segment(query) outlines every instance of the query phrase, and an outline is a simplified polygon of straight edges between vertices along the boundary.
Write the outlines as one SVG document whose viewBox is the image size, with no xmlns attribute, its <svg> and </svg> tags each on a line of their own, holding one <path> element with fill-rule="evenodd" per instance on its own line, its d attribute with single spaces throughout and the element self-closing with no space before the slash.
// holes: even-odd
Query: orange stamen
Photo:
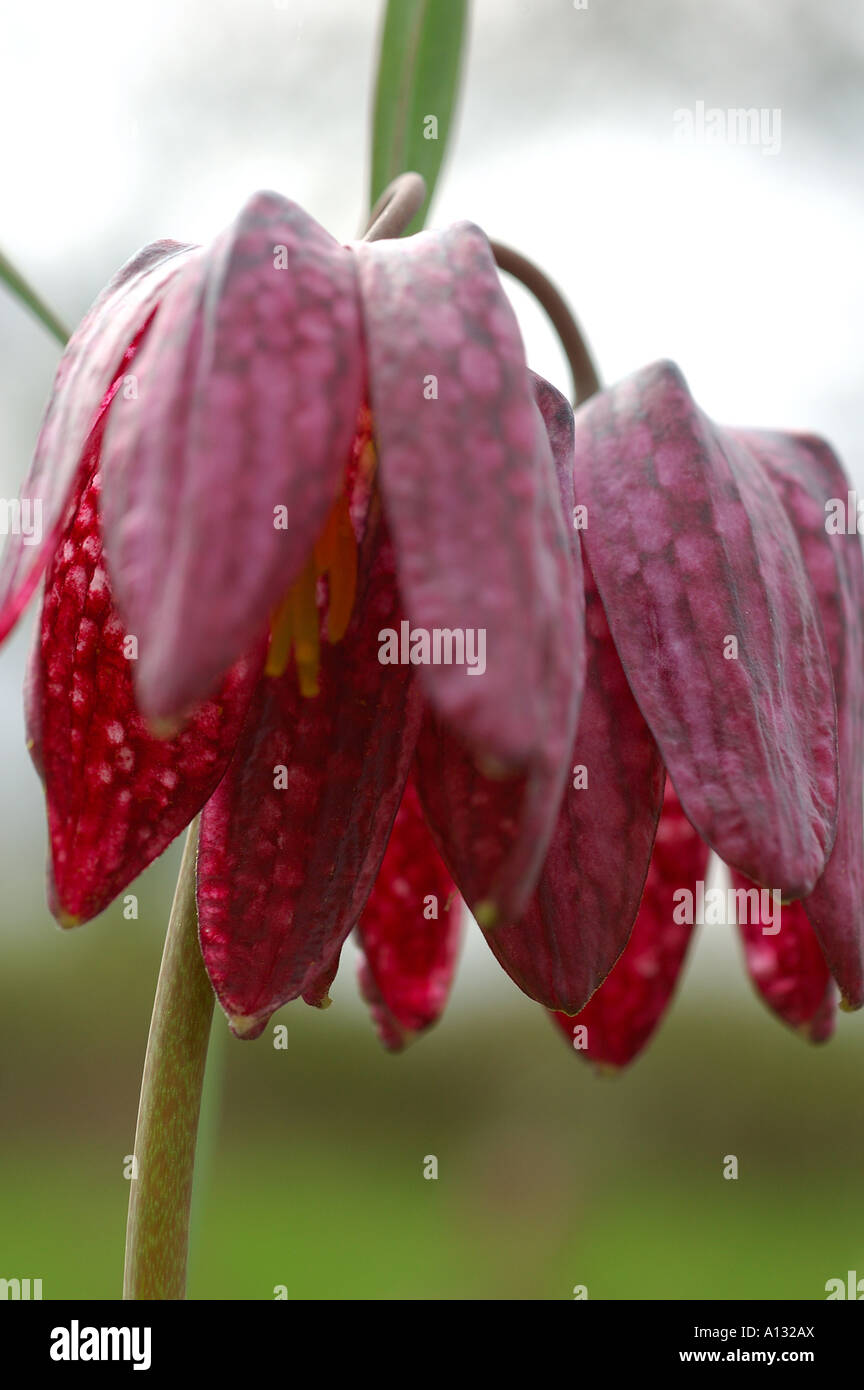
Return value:
<svg viewBox="0 0 864 1390">
<path fill-rule="evenodd" d="M 347 494 L 343 492 L 332 508 L 310 558 L 282 601 L 272 613 L 270 641 L 264 673 L 272 678 L 284 675 L 292 655 L 296 666 L 300 692 L 311 699 L 319 693 L 320 639 L 320 619 L 317 600 L 318 578 L 327 577 L 328 597 L 326 629 L 328 642 L 335 643 L 342 639 L 349 625 L 355 601 L 357 581 L 357 545 L 351 518 Z M 374 470 L 374 449 L 370 441 L 363 450 L 359 465 L 365 470 Z"/>
</svg>

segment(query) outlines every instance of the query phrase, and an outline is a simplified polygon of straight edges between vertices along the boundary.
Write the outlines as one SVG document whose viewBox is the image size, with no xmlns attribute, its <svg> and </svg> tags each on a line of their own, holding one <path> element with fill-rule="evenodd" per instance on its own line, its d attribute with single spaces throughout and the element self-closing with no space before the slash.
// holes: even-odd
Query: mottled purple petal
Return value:
<svg viewBox="0 0 864 1390">
<path fill-rule="evenodd" d="M 838 712 L 840 801 L 836 841 L 825 872 L 803 904 L 848 1007 L 857 1008 L 864 1004 L 864 724 L 864 561 L 854 516 L 850 529 L 846 512 L 850 485 L 835 454 L 821 439 L 750 431 L 742 438 L 768 470 L 795 529 L 820 612 L 833 673 Z M 843 529 L 834 534 L 834 508 L 830 508 L 832 533 L 828 529 L 827 502 L 839 504 L 844 518 Z"/>
<path fill-rule="evenodd" d="M 74 506 L 76 483 L 81 483 L 80 458 L 104 398 L 115 379 L 128 349 L 151 317 L 169 281 L 194 252 L 194 248 L 170 241 L 160 241 L 143 248 L 116 273 L 72 336 L 60 360 L 32 462 L 21 493 L 35 513 L 39 504 L 41 536 L 36 544 L 29 543 L 21 533 L 11 533 L 0 566 L 0 642 L 5 638 L 30 598 Z"/>
<path fill-rule="evenodd" d="M 657 746 L 634 700 L 613 643 L 587 558 L 584 563 L 587 606 L 588 667 L 585 694 L 569 767 L 568 784 L 538 885 L 524 916 L 518 922 L 488 931 L 486 937 L 499 962 L 524 992 L 549 1008 L 577 1014 L 609 973 L 627 943 L 638 912 L 663 799 L 664 771 Z"/>
<path fill-rule="evenodd" d="M 322 645 L 319 696 L 301 697 L 293 667 L 280 678 L 264 678 L 230 769 L 202 813 L 198 865 L 198 897 L 200 936 L 205 963 L 221 1004 L 237 1036 L 258 1037 L 275 1008 L 302 995 L 318 1003 L 335 971 L 334 959 L 358 919 L 377 876 L 409 770 L 420 716 L 420 696 L 410 667 L 379 665 L 377 631 L 400 619 L 390 542 L 376 542 L 349 631 L 337 646 Z"/>
<path fill-rule="evenodd" d="M 359 972 L 361 991 L 368 1004 L 384 1047 L 397 1052 L 438 1020 L 446 1005 L 454 975 L 461 941 L 462 905 L 452 881 L 435 848 L 425 823 L 414 779 L 409 777 L 375 886 L 358 924 L 357 937 L 362 954 Z"/>
<path fill-rule="evenodd" d="M 486 237 L 469 223 L 407 239 L 356 245 L 369 355 L 371 409 L 380 458 L 380 485 L 397 552 L 400 586 L 410 623 L 421 629 L 470 629 L 486 634 L 486 673 L 470 677 L 462 666 L 422 665 L 419 677 L 432 707 L 474 748 L 515 771 L 562 756 L 560 690 L 565 681 L 575 688 L 577 643 L 573 577 L 550 562 L 546 493 L 553 473 L 548 441 L 536 426 L 536 413 L 519 330 L 501 286 Z"/>
<path fill-rule="evenodd" d="M 762 915 L 763 893 L 741 874 L 731 870 L 731 883 L 737 894 L 747 893 L 748 899 L 739 898 L 738 922 L 747 970 L 756 990 L 766 1005 L 779 1019 L 814 1043 L 825 1041 L 833 1034 L 836 1014 L 837 992 L 803 902 L 797 901 L 784 905 L 770 905 L 770 918 Z"/>
<path fill-rule="evenodd" d="M 139 638 L 141 658 L 136 681 L 142 711 L 151 718 L 172 718 L 204 696 L 263 627 L 308 557 L 340 489 L 362 400 L 362 354 L 355 258 L 296 205 L 272 193 L 259 193 L 247 204 L 232 227 L 209 248 L 203 261 L 175 282 L 137 363 L 138 398 L 118 401 L 109 422 L 105 448 L 105 520 L 107 561 L 125 623 Z"/>
<path fill-rule="evenodd" d="M 661 362 L 587 402 L 576 414 L 576 500 L 589 506 L 584 540 L 623 666 L 689 819 L 721 857 L 756 881 L 794 898 L 808 894 L 823 870 L 834 840 L 837 812 L 837 727 L 830 665 L 811 588 L 792 527 L 761 464 L 736 436 L 718 429 L 698 410 L 677 368 Z"/>
<path fill-rule="evenodd" d="M 652 859 L 638 916 L 628 943 L 608 977 L 576 1018 L 561 1012 L 554 1015 L 555 1021 L 572 1043 L 577 1054 L 603 1068 L 621 1068 L 633 1061 L 648 1043 L 659 1026 L 673 998 L 693 932 L 692 924 L 676 919 L 676 893 L 684 888 L 693 895 L 698 881 L 704 878 L 709 852 L 684 815 L 668 778 Z"/>
<path fill-rule="evenodd" d="M 564 533 L 561 518 L 572 518 L 573 419 L 571 409 L 561 394 L 540 378 L 533 378 L 538 406 L 537 419 L 548 433 L 555 464 L 555 478 L 541 513 L 541 530 L 560 593 L 568 595 L 571 607 L 562 614 L 559 630 L 547 632 L 542 658 L 544 688 L 550 711 L 545 749 L 528 772 L 508 776 L 484 763 L 480 765 L 465 729 L 453 730 L 434 709 L 426 710 L 417 749 L 418 785 L 431 830 L 457 884 L 485 930 L 501 920 L 513 921 L 524 911 L 547 851 L 568 773 L 568 761 L 585 680 L 584 596 L 580 539 L 572 526 Z"/>
<path fill-rule="evenodd" d="M 64 533 L 48 571 L 40 621 L 26 687 L 28 745 L 46 789 L 50 847 L 49 900 L 52 912 L 64 926 L 76 925 L 98 914 L 148 865 L 195 816 L 220 779 L 232 755 L 263 661 L 263 647 L 256 658 L 242 660 L 230 671 L 214 701 L 200 705 L 186 728 L 173 739 L 157 740 L 149 732 L 134 704 L 131 650 L 114 607 L 103 562 L 99 528 L 99 426 L 83 452 L 90 474 L 71 523 Z"/>
</svg>

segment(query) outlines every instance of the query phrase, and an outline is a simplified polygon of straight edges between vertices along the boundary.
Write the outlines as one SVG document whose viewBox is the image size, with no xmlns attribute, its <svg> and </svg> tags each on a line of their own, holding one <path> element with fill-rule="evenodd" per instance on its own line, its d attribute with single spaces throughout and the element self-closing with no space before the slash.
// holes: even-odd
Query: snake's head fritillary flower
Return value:
<svg viewBox="0 0 864 1390">
<path fill-rule="evenodd" d="M 0 572 L 0 637 L 9 630 L 45 569 L 46 588 L 27 696 L 30 747 L 46 787 L 51 845 L 51 904 L 60 922 L 69 926 L 101 911 L 201 810 L 197 902 L 206 969 L 236 1034 L 255 1037 L 278 1006 L 299 996 L 321 1003 L 347 933 L 362 919 L 403 794 L 422 726 L 434 725 L 485 783 L 507 790 L 511 806 L 506 835 L 493 844 L 477 829 L 484 895 L 477 912 L 487 924 L 521 914 L 542 865 L 564 784 L 584 678 L 584 610 L 577 552 L 566 534 L 573 480 L 555 456 L 556 430 L 543 384 L 529 375 L 517 326 L 483 233 L 469 223 L 400 240 L 342 246 L 294 203 L 264 192 L 207 248 L 157 242 L 120 271 L 83 321 L 62 358 L 24 495 L 42 508 L 43 538 L 34 548 L 14 536 Z M 396 990 L 373 914 L 363 928 L 369 973 L 396 1027 L 410 1033 L 431 1022 L 431 1010 Z M 428 957 L 430 968 L 450 969 L 450 939 Z"/>
<path fill-rule="evenodd" d="M 713 889 L 727 904 L 712 920 L 739 922 L 748 969 L 759 993 L 782 1020 L 816 1042 L 831 1035 L 838 987 L 848 1008 L 864 1004 L 864 760 L 864 567 L 857 529 L 830 524 L 838 499 L 847 499 L 849 483 L 827 444 L 810 437 L 716 428 L 696 407 L 677 368 L 659 363 L 606 392 L 576 413 L 576 497 L 587 505 L 588 683 L 572 761 L 588 770 L 582 790 L 570 790 L 526 923 L 547 952 L 526 947 L 514 928 L 502 942 L 510 970 L 555 1016 L 576 1049 L 595 1062 L 623 1066 L 645 1045 L 669 1003 L 690 939 L 696 901 L 704 902 L 708 846 L 731 867 L 731 888 Z"/>
</svg>

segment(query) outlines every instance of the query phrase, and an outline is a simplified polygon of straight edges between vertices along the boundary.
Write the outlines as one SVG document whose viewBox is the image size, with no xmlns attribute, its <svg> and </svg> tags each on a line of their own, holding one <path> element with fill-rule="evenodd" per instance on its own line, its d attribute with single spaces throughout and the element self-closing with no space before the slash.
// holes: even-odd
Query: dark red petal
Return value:
<svg viewBox="0 0 864 1390">
<path fill-rule="evenodd" d="M 518 772 L 542 763 L 559 765 L 570 743 L 560 691 L 567 690 L 570 711 L 578 704 L 582 638 L 575 575 L 557 559 L 566 552 L 565 522 L 558 508 L 548 508 L 555 476 L 546 433 L 539 425 L 517 321 L 501 286 L 487 239 L 478 228 L 465 223 L 405 239 L 356 245 L 369 354 L 369 385 L 374 427 L 379 447 L 382 496 L 396 547 L 400 588 L 410 623 L 427 631 L 465 629 L 485 633 L 485 673 L 469 676 L 463 666 L 421 665 L 419 677 L 432 708 L 477 751 Z"/>
<path fill-rule="evenodd" d="M 672 999 L 692 933 L 692 925 L 674 921 L 675 891 L 685 888 L 694 894 L 696 882 L 704 879 L 709 851 L 682 812 L 671 783 L 667 778 L 664 804 L 642 902 L 628 945 L 605 982 L 575 1019 L 560 1012 L 553 1017 L 579 1054 L 595 1063 L 620 1069 L 634 1060 L 655 1032 Z"/>
<path fill-rule="evenodd" d="M 400 621 L 391 543 L 383 535 L 370 548 L 370 560 L 359 586 L 354 616 L 344 639 L 334 647 L 322 643 L 319 696 L 306 699 L 299 694 L 293 666 L 280 679 L 264 678 L 231 767 L 202 814 L 198 863 L 198 897 L 201 944 L 209 976 L 236 1035 L 258 1037 L 274 1009 L 307 992 L 316 1003 L 326 974 L 357 921 L 377 876 L 410 766 L 420 715 L 420 697 L 410 667 L 379 665 L 377 631 Z"/>
<path fill-rule="evenodd" d="M 514 920 L 524 911 L 542 865 L 557 818 L 585 680 L 584 598 L 580 542 L 572 525 L 564 533 L 560 519 L 573 517 L 572 469 L 573 445 L 572 411 L 565 399 L 549 384 L 532 374 L 538 408 L 537 417 L 547 432 L 555 464 L 555 495 L 547 494 L 540 520 L 547 555 L 554 568 L 559 591 L 571 593 L 572 606 L 559 631 L 548 633 L 544 680 L 552 721 L 545 751 L 526 775 L 511 776 L 479 759 L 465 729 L 452 730 L 430 708 L 426 711 L 418 745 L 417 772 L 420 794 L 433 836 L 459 887 L 484 929 L 501 920 Z M 559 658 L 565 652 L 571 665 L 566 671 Z M 576 592 L 569 588 L 575 575 Z"/>
<path fill-rule="evenodd" d="M 638 912 L 663 799 L 664 771 L 657 747 L 633 698 L 612 640 L 588 561 L 584 565 L 587 608 L 588 669 L 585 695 L 570 763 L 570 775 L 551 844 L 536 891 L 522 920 L 487 932 L 487 941 L 501 964 L 523 991 L 549 1008 L 577 1014 L 609 973 L 626 944 Z M 587 786 L 579 784 L 587 774 Z"/>
<path fill-rule="evenodd" d="M 797 901 L 779 907 L 779 932 L 773 906 L 770 921 L 762 921 L 760 893 L 758 904 L 751 897 L 752 907 L 738 913 L 739 930 L 743 945 L 747 970 L 756 989 L 766 1004 L 784 1023 L 801 1032 L 813 1042 L 825 1041 L 833 1034 L 835 1021 L 837 992 L 803 903 Z M 731 870 L 732 885 L 736 890 L 753 891 L 754 885 L 742 875 Z"/>
<path fill-rule="evenodd" d="M 138 399 L 118 400 L 105 437 L 105 525 L 107 558 L 121 613 L 142 644 L 137 683 L 140 707 L 149 718 L 171 718 L 205 695 L 249 643 L 302 568 L 338 495 L 362 399 L 364 373 L 355 257 L 296 205 L 272 192 L 255 195 L 201 261 L 173 284 L 140 356 Z"/>
<path fill-rule="evenodd" d="M 370 1006 L 382 1043 L 391 1050 L 400 1050 L 411 1039 L 437 1021 L 445 1007 L 456 966 L 461 938 L 461 904 L 453 883 L 436 850 L 426 826 L 414 780 L 409 777 L 377 880 L 358 925 L 358 936 L 363 955 L 359 971 L 361 990 Z"/>
<path fill-rule="evenodd" d="M 84 455 L 91 477 L 49 569 L 26 693 L 28 736 L 33 760 L 45 784 L 51 848 L 50 907 L 64 927 L 96 916 L 157 856 L 199 811 L 225 770 L 246 715 L 263 658 L 242 660 L 231 670 L 216 698 L 196 710 L 189 724 L 176 739 L 153 739 L 135 706 L 131 673 L 134 663 L 124 652 L 125 633 L 115 611 L 102 555 L 98 518 L 100 487 L 98 468 L 100 427 L 93 434 Z"/>
<path fill-rule="evenodd" d="M 28 476 L 22 486 L 21 497 L 41 509 L 41 540 L 34 546 L 20 532 L 11 534 L 0 565 L 0 642 L 5 638 L 30 598 L 63 530 L 70 522 L 76 483 L 83 485 L 79 462 L 99 409 L 123 362 L 124 354 L 151 317 L 169 280 L 195 250 L 170 240 L 150 244 L 125 264 L 101 293 L 68 343 L 58 368 Z"/>
<path fill-rule="evenodd" d="M 744 440 L 767 468 L 794 526 L 818 605 L 832 667 L 838 712 L 840 801 L 836 841 L 827 868 L 803 904 L 847 1005 L 856 1009 L 864 1003 L 864 779 L 864 643 L 861 636 L 864 619 L 864 561 L 857 529 L 828 534 L 826 503 L 835 498 L 845 511 L 850 485 L 837 458 L 823 441 L 810 437 L 751 432 Z"/>
<path fill-rule="evenodd" d="M 576 499 L 588 505 L 588 526 L 584 538 L 619 655 L 688 817 L 723 859 L 765 886 L 782 890 L 785 898 L 805 896 L 822 873 L 835 838 L 837 810 L 837 729 L 830 665 L 811 588 L 792 527 L 761 464 L 735 435 L 717 429 L 697 408 L 677 368 L 661 362 L 592 399 L 577 412 Z M 737 660 L 724 657 L 730 637 L 737 642 Z"/>
</svg>

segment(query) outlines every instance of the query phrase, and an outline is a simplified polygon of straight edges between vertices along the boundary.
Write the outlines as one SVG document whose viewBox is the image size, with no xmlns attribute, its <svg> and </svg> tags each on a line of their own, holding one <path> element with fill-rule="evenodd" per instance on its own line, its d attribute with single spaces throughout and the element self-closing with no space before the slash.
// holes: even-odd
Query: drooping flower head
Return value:
<svg viewBox="0 0 864 1390">
<path fill-rule="evenodd" d="M 317 1003 L 376 880 L 425 717 L 438 719 L 469 759 L 508 785 L 514 809 L 508 834 L 489 859 L 482 916 L 519 916 L 542 863 L 565 777 L 584 676 L 582 590 L 565 523 L 573 479 L 558 467 L 513 316 L 482 232 L 467 224 L 401 241 L 341 246 L 297 206 L 274 194 L 259 194 L 209 248 L 159 242 L 124 267 L 93 307 L 63 356 L 24 495 L 42 504 L 45 530 L 40 548 L 9 547 L 0 579 L 0 633 L 6 633 L 47 566 L 46 591 L 28 687 L 28 734 L 50 807 L 52 909 L 65 926 L 95 915 L 202 809 L 197 893 L 202 951 L 214 987 L 238 1035 L 256 1036 L 275 1007 L 300 994 Z M 408 659 L 382 661 L 386 634 L 404 637 Z M 482 644 L 483 665 L 457 661 L 469 639 Z"/>
<path fill-rule="evenodd" d="M 848 1009 L 864 1004 L 864 835 L 862 795 L 864 567 L 858 535 L 830 527 L 831 501 L 848 493 L 844 472 L 826 444 L 811 437 L 715 428 L 695 405 L 678 370 L 661 363 L 620 384 L 576 412 L 576 496 L 587 504 L 586 567 L 598 586 L 588 603 L 589 676 L 573 760 L 592 765 L 593 789 L 566 793 L 562 820 L 590 814 L 593 833 L 620 820 L 612 801 L 622 767 L 631 789 L 627 803 L 650 830 L 616 866 L 632 883 L 636 909 L 610 922 L 602 909 L 612 900 L 600 874 L 596 889 L 573 874 L 559 825 L 534 901 L 561 953 L 572 948 L 573 965 L 542 998 L 579 1051 L 592 1060 L 618 1066 L 632 1060 L 654 1031 L 670 1000 L 689 944 L 694 917 L 686 906 L 704 892 L 709 845 L 731 869 L 731 890 L 719 889 L 740 928 L 746 963 L 757 991 L 782 1020 L 816 1042 L 831 1036 L 838 988 Z M 630 694 L 617 697 L 621 715 L 639 705 L 636 723 L 620 718 L 611 762 L 586 745 L 599 632 L 613 638 L 619 684 L 625 675 Z M 655 753 L 643 763 L 641 793 L 626 759 L 648 737 Z M 587 933 L 601 945 L 588 962 L 575 943 Z M 652 857 L 650 825 L 660 815 Z"/>
<path fill-rule="evenodd" d="M 325 1003 L 347 933 L 358 929 L 362 987 L 385 1045 L 397 1050 L 441 1014 L 458 955 L 460 894 L 515 983 L 551 1011 L 587 1058 L 622 1066 L 644 1046 L 669 1003 L 693 925 L 673 911 L 679 895 L 702 885 L 710 847 L 731 867 L 734 889 L 759 904 L 741 934 L 755 987 L 784 1020 L 817 1040 L 831 1032 L 836 983 L 850 1008 L 864 1003 L 862 562 L 858 537 L 827 534 L 824 504 L 847 486 L 831 450 L 815 439 L 717 429 L 696 406 L 678 370 L 663 362 L 598 395 L 575 414 L 556 390 L 531 373 L 484 234 L 468 224 L 403 240 L 341 246 L 293 203 L 261 193 L 209 248 L 158 242 L 121 269 L 74 336 L 61 362 L 24 496 L 43 505 L 42 546 L 10 545 L 0 572 L 0 636 L 6 633 L 46 569 L 43 609 L 27 685 L 29 743 L 48 795 L 51 908 L 64 926 L 96 915 L 201 811 L 197 880 L 200 941 L 210 979 L 237 1036 L 256 1037 L 283 1002 Z M 763 888 L 786 906 L 779 933 L 763 912 Z"/>
</svg>

